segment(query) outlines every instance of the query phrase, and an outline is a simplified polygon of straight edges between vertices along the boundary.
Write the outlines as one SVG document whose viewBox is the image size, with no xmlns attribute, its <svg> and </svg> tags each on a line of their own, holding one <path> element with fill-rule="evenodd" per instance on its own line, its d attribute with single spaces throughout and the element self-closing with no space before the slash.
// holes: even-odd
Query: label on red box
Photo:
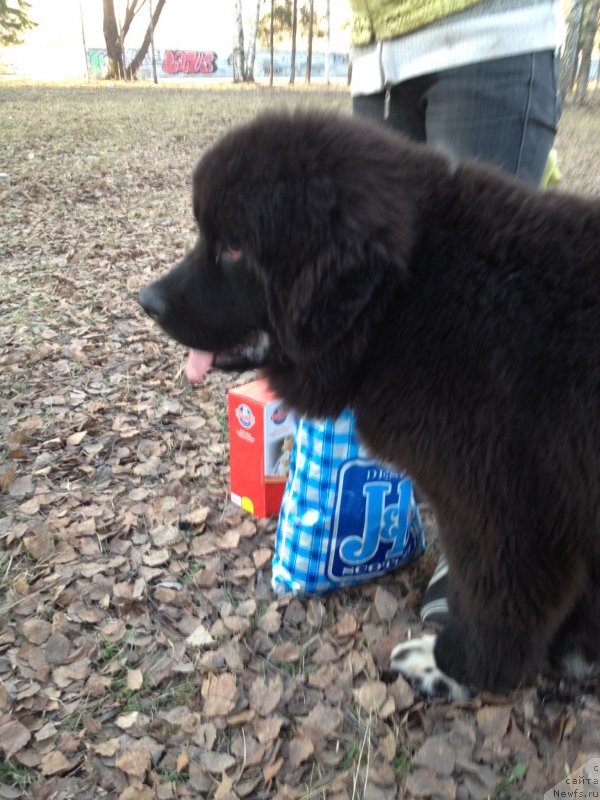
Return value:
<svg viewBox="0 0 600 800">
<path fill-rule="evenodd" d="M 294 416 L 269 389 L 265 381 L 258 380 L 230 391 L 228 400 L 229 404 L 230 472 L 232 500 L 253 514 L 264 517 L 278 513 L 287 478 L 295 428 Z"/>
</svg>

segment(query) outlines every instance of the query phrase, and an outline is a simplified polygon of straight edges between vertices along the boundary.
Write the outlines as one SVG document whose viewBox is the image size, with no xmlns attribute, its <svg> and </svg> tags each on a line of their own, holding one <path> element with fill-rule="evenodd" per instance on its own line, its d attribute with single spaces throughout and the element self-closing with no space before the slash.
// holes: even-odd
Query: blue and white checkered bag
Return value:
<svg viewBox="0 0 600 800">
<path fill-rule="evenodd" d="M 272 568 L 272 587 L 276 593 L 323 593 L 342 586 L 352 585 L 383 574 L 421 555 L 424 550 L 424 532 L 410 479 L 373 460 L 357 438 L 354 415 L 348 409 L 336 420 L 299 420 L 290 466 L 290 470 L 279 517 Z"/>
</svg>

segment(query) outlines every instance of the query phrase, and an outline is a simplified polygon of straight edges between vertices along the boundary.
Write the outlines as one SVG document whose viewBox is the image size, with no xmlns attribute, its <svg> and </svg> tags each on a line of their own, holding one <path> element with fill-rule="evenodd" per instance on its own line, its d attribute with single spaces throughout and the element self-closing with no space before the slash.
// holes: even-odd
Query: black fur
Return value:
<svg viewBox="0 0 600 800">
<path fill-rule="evenodd" d="M 153 285 L 141 300 L 169 333 L 184 344 L 209 351 L 230 348 L 256 327 L 269 332 L 271 342 L 265 373 L 276 392 L 303 414 L 323 417 L 353 406 L 362 438 L 378 457 L 408 471 L 434 507 L 452 576 L 451 621 L 438 638 L 434 652 L 439 667 L 456 680 L 480 689 L 507 690 L 525 679 L 550 653 L 557 662 L 573 651 L 597 660 L 600 640 L 600 203 L 561 194 L 534 192 L 517 181 L 475 163 L 464 163 L 453 173 L 442 156 L 368 123 L 324 113 L 269 114 L 229 133 L 203 156 L 194 174 L 194 211 L 201 231 L 198 245 L 169 276 Z M 221 255 L 228 246 L 242 251 L 241 260 L 225 265 Z"/>
</svg>

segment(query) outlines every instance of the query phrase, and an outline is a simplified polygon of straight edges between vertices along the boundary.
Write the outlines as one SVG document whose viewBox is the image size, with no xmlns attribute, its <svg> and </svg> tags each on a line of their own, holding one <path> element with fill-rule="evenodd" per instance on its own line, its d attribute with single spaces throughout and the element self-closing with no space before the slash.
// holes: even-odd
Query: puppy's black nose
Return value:
<svg viewBox="0 0 600 800">
<path fill-rule="evenodd" d="M 167 304 L 163 294 L 156 284 L 150 284 L 141 291 L 138 297 L 138 301 L 146 313 L 156 320 L 160 320 L 164 315 L 167 309 Z"/>
</svg>

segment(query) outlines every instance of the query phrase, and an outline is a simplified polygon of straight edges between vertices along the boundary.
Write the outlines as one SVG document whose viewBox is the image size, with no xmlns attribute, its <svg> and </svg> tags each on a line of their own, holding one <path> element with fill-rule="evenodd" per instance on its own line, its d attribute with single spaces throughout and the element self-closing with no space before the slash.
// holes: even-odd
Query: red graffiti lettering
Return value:
<svg viewBox="0 0 600 800">
<path fill-rule="evenodd" d="M 196 51 L 166 50 L 162 64 L 163 71 L 169 74 L 175 74 L 179 73 L 190 74 L 200 74 L 209 75 L 217 71 L 217 54 L 213 51 Z"/>
<path fill-rule="evenodd" d="M 162 63 L 162 67 L 163 71 L 170 74 L 174 74 L 180 71 L 182 62 L 185 60 L 185 54 L 181 51 L 177 51 L 167 50 Z"/>
<path fill-rule="evenodd" d="M 201 57 L 200 71 L 204 74 L 210 74 L 214 73 L 217 69 L 217 65 L 216 60 L 217 56 L 216 52 L 212 51 L 208 51 L 201 54 L 202 58 Z"/>
</svg>

